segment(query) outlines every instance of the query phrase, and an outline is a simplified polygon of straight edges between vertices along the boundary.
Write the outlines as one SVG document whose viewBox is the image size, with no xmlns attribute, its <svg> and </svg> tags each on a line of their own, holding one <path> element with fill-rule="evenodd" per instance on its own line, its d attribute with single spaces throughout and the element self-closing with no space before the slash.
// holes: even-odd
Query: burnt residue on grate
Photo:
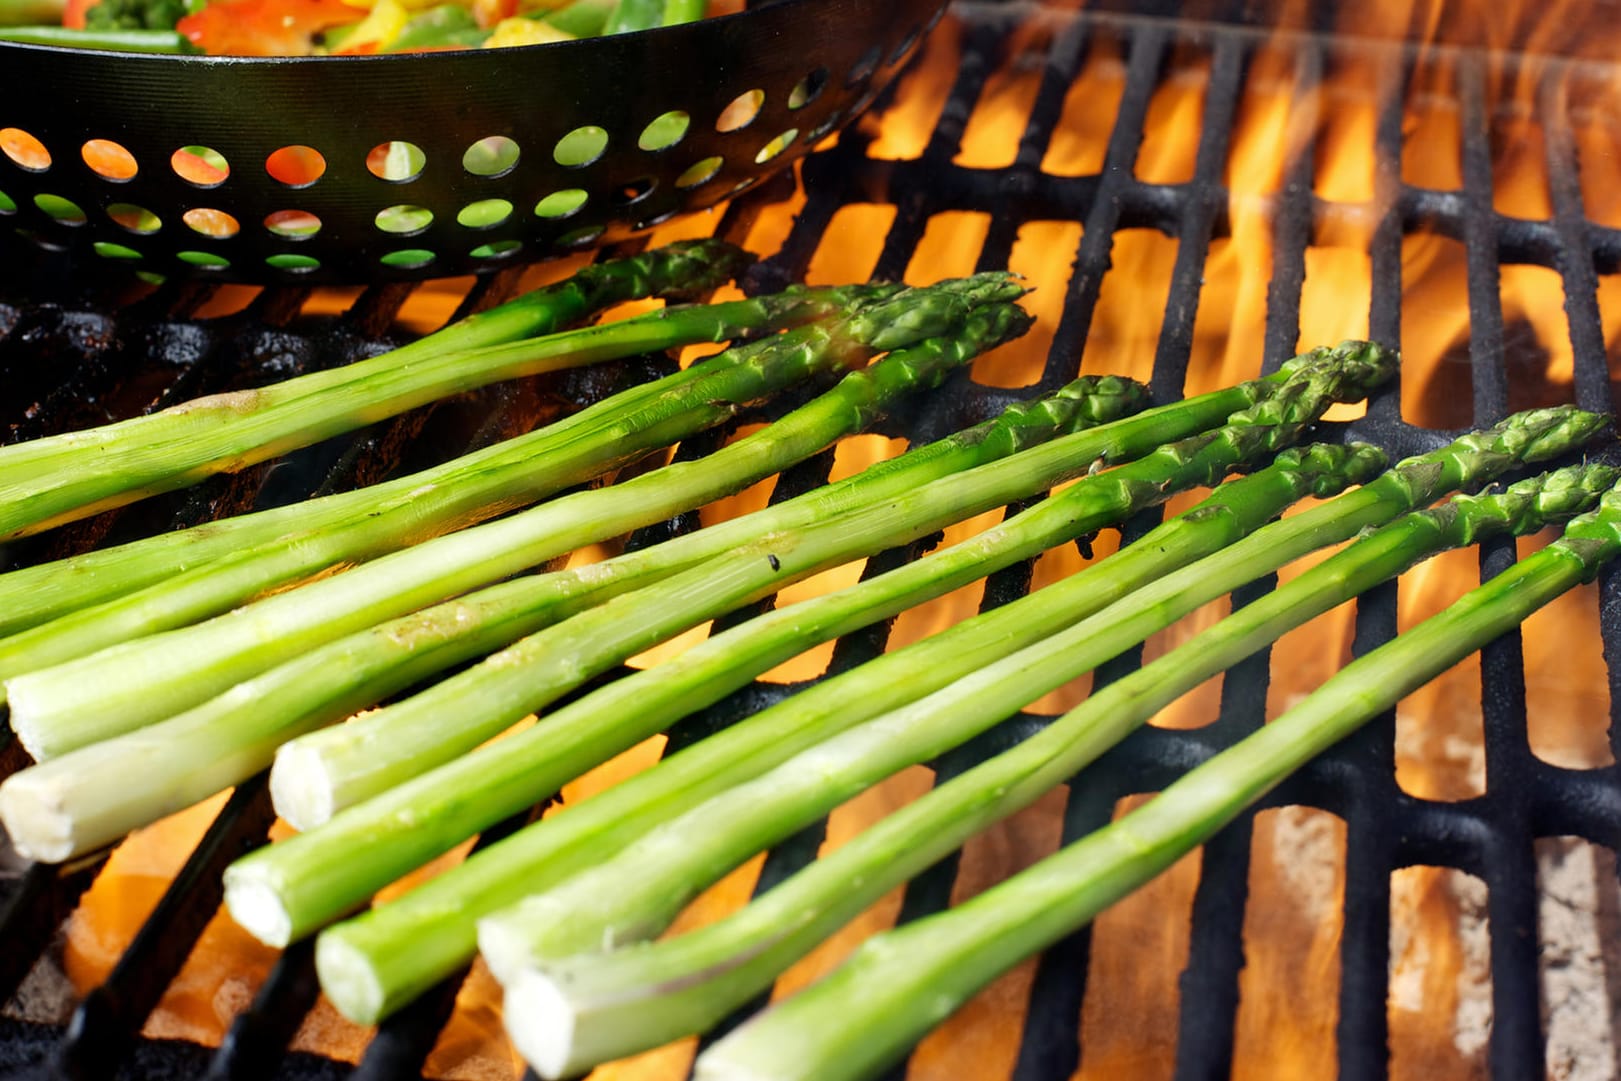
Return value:
<svg viewBox="0 0 1621 1081">
<path fill-rule="evenodd" d="M 1091 335 L 1120 233 L 1153 229 L 1178 245 L 1154 353 L 1152 388 L 1162 401 L 1184 392 L 1211 245 L 1231 230 L 1225 172 L 1247 77 L 1265 37 L 1247 29 L 1108 15 L 1057 14 L 1030 3 L 960 3 L 961 58 L 926 146 L 913 160 L 877 160 L 865 127 L 803 163 L 804 201 L 778 251 L 751 272 L 750 291 L 802 278 L 842 208 L 867 202 L 895 208 L 873 276 L 900 278 L 936 215 L 968 209 L 990 215 L 978 266 L 1006 267 L 1025 224 L 1052 221 L 1082 225 L 1041 386 L 1068 382 Z M 1287 39 L 1306 139 L 1266 204 L 1272 253 L 1261 366 L 1274 371 L 1300 338 L 1309 249 L 1346 220 L 1363 223 L 1371 278 L 1367 334 L 1383 343 L 1403 340 L 1403 241 L 1417 234 L 1447 237 L 1465 250 L 1469 336 L 1456 349 L 1468 385 L 1461 423 L 1488 424 L 1509 411 L 1514 390 L 1499 272 L 1510 263 L 1543 267 L 1560 278 L 1574 366 L 1570 398 L 1587 409 L 1609 410 L 1612 399 L 1598 278 L 1621 269 L 1621 235 L 1585 215 L 1567 94 L 1573 69 L 1552 62 L 1542 71 L 1538 101 L 1552 214 L 1543 221 L 1508 217 L 1494 207 L 1485 61 L 1471 52 L 1451 54 L 1462 135 L 1461 186 L 1441 192 L 1403 182 L 1405 90 L 1423 58 L 1410 49 L 1301 35 Z M 1484 651 L 1485 792 L 1453 803 L 1414 797 L 1396 783 L 1395 717 L 1386 716 L 1311 765 L 1261 805 L 1318 807 L 1346 823 L 1335 1051 L 1342 1078 L 1389 1076 L 1392 874 L 1417 864 L 1456 869 L 1484 881 L 1490 984 L 1489 1076 L 1506 1081 L 1542 1074 L 1547 1057 L 1537 958 L 1537 839 L 1573 836 L 1612 850 L 1621 844 L 1621 775 L 1615 767 L 1573 770 L 1538 760 L 1529 746 L 1523 644 L 1515 633 Z M 369 289 L 341 319 L 301 320 L 299 290 L 266 290 L 237 314 L 196 323 L 185 317 L 208 299 L 204 286 L 165 287 L 115 303 L 25 251 L 1 266 L 44 266 L 0 281 L 0 439 L 19 439 L 368 355 L 392 343 L 391 321 L 410 287 Z M 0 1020 L 0 1075 L 24 1065 L 65 1076 L 418 1077 L 453 1008 L 461 978 L 451 979 L 381 1026 L 356 1067 L 283 1052 L 317 995 L 309 946 L 288 950 L 214 1052 L 134 1035 L 219 905 L 218 868 L 270 827 L 262 782 L 239 787 L 106 985 L 89 996 L 67 1030 Z M 428 458 L 503 438 L 658 368 L 655 360 L 601 376 L 569 377 L 489 388 L 249 470 L 0 549 L 0 568 L 415 469 Z M 1233 1067 L 1251 866 L 1252 813 L 1208 845 L 1192 903 L 1190 939 L 1174 1024 L 1176 1078 L 1226 1077 Z M 1061 827 L 1067 841 L 1108 822 L 1121 799 L 1153 790 L 1263 724 L 1272 666 L 1265 651 L 1223 678 L 1218 720 L 1196 731 L 1144 729 L 1072 783 Z M 1088 1058 L 1081 1026 L 1093 940 L 1086 930 L 1048 951 L 1037 967 L 1011 1076 L 1024 1080 L 1069 1078 Z M 1370 66 L 1375 92 L 1372 200 L 1353 205 L 1326 200 L 1315 188 L 1322 82 L 1349 57 Z M 102 865 L 94 858 L 69 868 L 0 868 L 0 999 L 14 993 Z M 1119 47 L 1123 87 L 1099 170 L 1080 176 L 1053 176 L 1041 167 L 1091 45 L 1103 38 Z M 1011 166 L 993 169 L 958 164 L 966 129 L 1021 31 L 1042 20 L 1040 79 Z M 1148 183 L 1136 174 L 1154 95 L 1183 47 L 1198 49 L 1209 65 L 1191 177 L 1179 183 Z M 1029 393 L 982 385 L 964 375 L 914 413 L 886 421 L 885 433 L 926 442 Z M 1456 433 L 1405 423 L 1400 386 L 1376 393 L 1363 417 L 1325 428 L 1328 437 L 1368 440 L 1398 457 L 1434 448 Z M 672 751 L 779 700 L 795 688 L 761 681 L 686 719 L 671 732 Z M 1038 729 L 1047 718 L 1026 712 L 936 762 L 937 776 L 949 778 Z M 1601 621 L 1612 712 L 1621 706 L 1621 574 L 1600 578 Z M 1394 582 L 1357 601 L 1354 653 L 1389 641 L 1399 625 Z M 958 878 L 957 860 L 945 860 L 905 888 L 902 920 L 946 907 Z M 806 830 L 769 854 L 755 889 L 764 890 L 816 857 L 826 823 Z M 764 208 L 793 194 L 785 181 L 731 204 L 717 232 L 741 243 Z M 886 625 L 839 640 L 828 671 L 844 671 L 884 649 Z M 825 481 L 833 456 L 825 453 L 783 475 L 771 498 L 786 499 Z M 1003 604 L 1031 588 L 1027 564 L 991 577 L 981 607 Z M 468 312 L 503 300 L 517 281 L 508 273 L 479 280 L 462 305 Z M 1515 556 L 1504 541 L 1480 550 L 1481 576 L 1500 572 Z M 639 546 L 695 527 L 690 514 L 630 537 Z M 924 541 L 867 561 L 869 577 L 927 550 Z M 1141 662 L 1139 648 L 1099 669 L 1103 683 Z M 1236 594 L 1240 606 L 1272 588 L 1268 578 Z M 678 453 L 700 455 L 720 434 L 693 439 Z M 1127 539 L 1152 527 L 1152 514 L 1127 525 Z M 487 833 L 481 845 L 522 824 L 515 820 Z"/>
</svg>

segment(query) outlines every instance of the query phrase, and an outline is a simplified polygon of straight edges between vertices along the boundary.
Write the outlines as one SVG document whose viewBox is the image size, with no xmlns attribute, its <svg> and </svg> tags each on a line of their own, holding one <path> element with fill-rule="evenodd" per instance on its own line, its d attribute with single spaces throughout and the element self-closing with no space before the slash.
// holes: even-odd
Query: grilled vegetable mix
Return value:
<svg viewBox="0 0 1621 1081">
<path fill-rule="evenodd" d="M 1317 753 L 1621 553 L 1621 470 L 1590 462 L 1491 487 L 1497 479 L 1581 449 L 1606 421 L 1570 407 L 1529 411 L 1391 467 L 1376 447 L 1298 443 L 1331 404 L 1363 399 L 1396 373 L 1396 355 L 1364 341 L 1306 352 L 1267 377 L 1158 407 L 1129 379 L 1090 376 L 820 489 L 599 562 L 554 569 L 556 556 L 693 510 L 820 454 L 1028 328 L 1018 281 L 997 272 L 921 287 L 804 288 L 579 326 L 630 297 L 685 301 L 738 275 L 748 257 L 708 240 L 603 263 L 373 360 L 96 429 L 0 448 L 0 536 L 20 535 L 189 484 L 490 382 L 707 341 L 738 340 L 729 348 L 530 432 L 417 474 L 0 575 L 0 671 L 11 728 L 37 763 L 0 783 L 0 819 L 22 853 L 65 861 L 267 769 L 276 812 L 302 833 L 239 858 L 225 873 L 226 906 L 244 929 L 275 946 L 312 936 L 323 991 L 350 1019 L 373 1024 L 482 955 L 506 989 L 506 1021 L 518 1049 L 542 1077 L 562 1077 L 712 1027 L 881 896 L 1088 765 L 1179 696 L 1309 620 L 1444 550 L 1569 522 L 1565 537 L 1343 671 L 1277 721 L 1190 773 L 1136 811 L 960 908 L 877 938 L 821 983 L 779 1003 L 699 1055 L 700 1078 L 872 1077 L 980 986 L 1160 872 Z M 735 692 L 783 661 L 1199 488 L 1205 499 L 1069 578 L 829 678 L 702 739 L 601 795 L 517 830 L 509 824 L 571 779 Z M 657 942 L 690 897 L 888 775 L 941 757 L 1208 602 L 1332 545 L 1338 551 L 1004 751 L 937 787 L 717 924 Z M 429 7 L 390 29 L 383 1 L 327 42 L 424 41 L 409 34 L 483 33 L 491 12 Z M 783 394 L 796 404 L 718 450 L 592 487 L 625 467 Z M 901 546 L 911 558 L 874 564 L 856 585 L 759 613 L 751 607 L 793 582 Z M 610 30 L 676 5 L 579 1 L 520 20 Z M 389 903 L 368 905 L 377 892 L 467 839 L 506 822 L 509 835 Z M 174 1 L 106 0 L 83 16 L 95 33 L 148 34 Z M 1053 492 L 967 540 L 924 553 L 925 539 L 953 522 Z M 728 621 L 675 658 L 608 679 L 626 660 L 711 619 Z M 230 9 L 289 10 L 290 0 L 236 0 L 183 15 L 200 26 Z M 297 0 L 314 25 L 333 0 Z"/>
<path fill-rule="evenodd" d="M 409 0 L 0 0 L 0 39 L 113 50 L 251 56 L 359 55 L 541 44 L 676 25 L 739 9 L 738 0 L 455 0 L 438 4 Z"/>
</svg>

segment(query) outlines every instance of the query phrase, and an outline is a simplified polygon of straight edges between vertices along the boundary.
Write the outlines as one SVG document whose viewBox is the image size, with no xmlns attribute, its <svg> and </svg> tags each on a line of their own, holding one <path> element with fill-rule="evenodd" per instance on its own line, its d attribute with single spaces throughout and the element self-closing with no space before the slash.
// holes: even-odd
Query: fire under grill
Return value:
<svg viewBox="0 0 1621 1081">
<path fill-rule="evenodd" d="M 1082 371 L 1137 374 L 1164 400 L 1276 367 L 1299 347 L 1354 334 L 1405 347 L 1403 382 L 1323 428 L 1327 438 L 1365 439 L 1404 457 L 1519 408 L 1562 401 L 1611 412 L 1610 354 L 1621 341 L 1621 206 L 1601 160 L 1584 149 L 1621 132 L 1615 69 L 1579 61 L 1073 11 L 1025 3 L 957 3 L 919 62 L 870 117 L 802 165 L 801 181 L 766 184 L 713 217 L 667 226 L 654 241 L 711 231 L 767 255 L 745 284 L 756 292 L 801 279 L 923 278 L 1012 266 L 1033 279 L 1039 331 L 887 425 L 882 435 L 925 442 Z M 1051 1078 L 1123 1076 L 1608 1077 L 1621 1068 L 1621 905 L 1613 852 L 1621 841 L 1621 780 L 1615 765 L 1616 650 L 1621 650 L 1621 576 L 1609 571 L 1572 606 L 1499 641 L 1433 691 L 1324 756 L 1160 882 L 992 988 L 916 1052 L 905 1076 Z M 194 816 L 184 858 L 112 877 L 125 848 L 60 868 L 0 863 L 0 1076 L 283 1078 L 516 1077 L 508 1052 L 464 1050 L 492 1003 L 473 976 L 449 981 L 372 1032 L 341 1030 L 320 1003 L 308 942 L 260 961 L 253 980 L 206 984 L 197 955 L 243 948 L 220 910 L 222 868 L 277 830 L 262 776 Z M 354 293 L 88 280 L 8 230 L 0 246 L 0 418 L 13 441 L 364 356 L 568 269 L 556 266 L 420 287 L 389 284 Z M 911 883 L 882 919 L 914 920 L 1093 828 L 1262 724 L 1318 665 L 1379 645 L 1437 605 L 1416 572 L 1361 597 L 1353 613 L 1246 661 L 1197 694 L 1187 719 L 1144 728 L 1040 807 Z M 518 432 L 671 365 L 658 357 L 591 372 L 490 388 L 226 478 L 0 549 L 5 568 L 403 472 Z M 666 753 L 782 698 L 797 684 L 759 681 L 673 730 Z M 936 776 L 951 776 L 1035 731 L 1054 711 L 1039 704 L 937 763 Z M 150 887 L 87 935 L 118 959 L 92 979 L 69 930 L 93 902 L 136 883 Z M 765 890 L 817 856 L 827 823 L 771 851 L 738 890 Z M 149 1023 L 160 1003 L 200 995 L 223 1040 Z M 1442 561 L 1468 588 L 1517 558 L 1510 540 Z M 992 576 L 973 603 L 984 610 L 1026 593 L 1043 569 L 1029 563 Z M 886 649 L 888 626 L 841 639 L 823 667 L 839 672 Z M 834 461 L 827 453 L 779 478 L 773 500 L 821 484 Z M 657 1058 L 613 1076 L 680 1077 L 691 1047 Z M 1504 185 L 1503 163 L 1528 146 L 1531 194 Z M 643 545 L 698 524 L 690 514 L 629 539 Z M 868 560 L 869 576 L 927 550 L 922 543 Z M 1141 664 L 1141 648 L 1098 671 L 1099 685 Z M 1360 181 L 1344 179 L 1348 143 L 1366 148 Z M 690 441 L 676 453 L 696 457 L 728 437 L 724 431 Z M 1270 139 L 1276 165 L 1244 169 Z M 7 742 L 0 776 L 26 762 Z M 1234 596 L 1240 606 L 1274 584 L 1269 578 Z"/>
</svg>

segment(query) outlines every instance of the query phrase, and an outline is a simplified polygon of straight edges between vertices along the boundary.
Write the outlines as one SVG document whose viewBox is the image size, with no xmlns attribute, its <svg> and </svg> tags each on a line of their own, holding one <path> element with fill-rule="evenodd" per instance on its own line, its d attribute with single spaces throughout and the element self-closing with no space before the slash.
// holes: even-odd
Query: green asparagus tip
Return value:
<svg viewBox="0 0 1621 1081">
<path fill-rule="evenodd" d="M 1533 462 L 1557 457 L 1594 438 L 1611 424 L 1609 416 L 1578 409 L 1572 405 L 1544 409 L 1527 411 L 1509 418 L 1503 424 L 1508 427 L 1504 437 L 1512 441 L 1523 438 L 1523 449 L 1519 452 L 1523 460 Z"/>
<path fill-rule="evenodd" d="M 1460 494 L 1427 512 L 1457 534 L 1459 545 L 1472 545 L 1489 535 L 1527 535 L 1553 523 L 1563 522 L 1594 507 L 1621 478 L 1621 469 L 1597 463 L 1575 465 L 1524 479 L 1500 489 L 1494 489 L 1474 495 Z"/>
<path fill-rule="evenodd" d="M 1034 317 L 1015 304 L 1003 302 L 990 305 L 977 309 L 970 320 L 970 335 L 980 351 L 984 351 L 1023 335 L 1034 325 Z"/>
<path fill-rule="evenodd" d="M 723 240 L 711 237 L 674 242 L 644 254 L 639 258 L 592 265 L 582 269 L 577 275 L 588 288 L 598 278 L 617 273 L 640 273 L 651 281 L 656 280 L 661 288 L 644 287 L 638 292 L 649 295 L 660 293 L 673 301 L 690 301 L 742 275 L 757 259 L 753 254 Z"/>
<path fill-rule="evenodd" d="M 1246 411 L 1251 423 L 1278 425 L 1298 424 L 1315 418 L 1321 412 L 1320 401 L 1353 401 L 1364 397 L 1375 387 L 1394 376 L 1399 369 L 1399 354 L 1371 342 L 1348 341 L 1334 347 L 1318 349 L 1294 358 L 1283 366 L 1284 384 L 1276 393 Z"/>
<path fill-rule="evenodd" d="M 981 460 L 988 461 L 1004 458 L 1028 447 L 1048 441 L 1057 433 L 1066 433 L 1103 424 L 1136 414 L 1150 404 L 1151 396 L 1147 387 L 1132 379 L 1112 375 L 1080 377 L 1051 394 L 1030 401 L 1014 403 L 987 423 L 990 429 L 981 443 Z"/>
<path fill-rule="evenodd" d="M 1621 545 L 1621 485 L 1611 489 L 1602 496 L 1596 509 L 1571 520 L 1560 539 L 1555 545 L 1574 550 L 1585 564 L 1582 581 L 1591 581 L 1607 557 L 1605 553 Z"/>
<path fill-rule="evenodd" d="M 1525 411 L 1509 416 L 1492 427 L 1464 434 L 1440 451 L 1414 457 L 1398 464 L 1398 470 L 1412 470 L 1418 482 L 1423 483 L 1425 470 L 1441 471 L 1451 467 L 1457 474 L 1451 484 L 1464 489 L 1475 487 L 1519 463 L 1545 460 L 1568 453 L 1596 436 L 1609 422 L 1605 416 L 1580 410 L 1571 405 Z"/>
<path fill-rule="evenodd" d="M 1295 471 L 1310 481 L 1310 493 L 1317 498 L 1326 498 L 1336 495 L 1347 487 L 1365 483 L 1382 473 L 1388 464 L 1388 458 L 1382 450 L 1371 444 L 1354 442 L 1347 444 L 1312 444 L 1307 446 L 1286 448 L 1276 456 L 1274 463 Z"/>
<path fill-rule="evenodd" d="M 1334 346 L 1319 347 L 1298 355 L 1285 362 L 1273 378 L 1288 380 L 1313 369 L 1332 368 L 1342 365 L 1369 366 L 1379 373 L 1369 385 L 1374 385 L 1394 375 L 1400 364 L 1400 352 L 1369 341 L 1351 339 Z"/>
<path fill-rule="evenodd" d="M 1003 272 L 988 272 L 967 278 L 947 280 L 933 285 L 907 289 L 861 308 L 851 316 L 849 332 L 872 348 L 883 351 L 926 338 L 952 333 L 961 325 L 970 310 L 987 305 L 1012 302 L 1026 292 L 1013 275 Z"/>
<path fill-rule="evenodd" d="M 1540 515 L 1547 519 L 1569 517 L 1594 505 L 1621 481 L 1621 468 L 1602 463 L 1590 462 L 1566 467 L 1546 474 L 1535 493 Z M 1509 486 L 1511 492 L 1520 485 Z"/>
</svg>

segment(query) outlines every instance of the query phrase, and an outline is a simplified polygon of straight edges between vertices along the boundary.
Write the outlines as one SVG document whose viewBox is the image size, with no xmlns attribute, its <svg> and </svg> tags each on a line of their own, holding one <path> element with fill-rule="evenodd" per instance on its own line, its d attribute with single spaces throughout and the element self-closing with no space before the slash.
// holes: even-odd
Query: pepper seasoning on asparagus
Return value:
<svg viewBox="0 0 1621 1081">
<path fill-rule="evenodd" d="M 1347 665 L 1289 712 L 1182 777 L 1141 807 L 957 908 L 870 939 L 830 976 L 746 1023 L 699 1056 L 697 1076 L 708 1081 L 787 1081 L 797 1078 L 837 1081 L 871 1076 L 1000 972 L 1075 929 L 1204 841 L 1300 766 L 1453 664 L 1515 627 L 1550 600 L 1595 576 L 1601 565 L 1621 554 L 1621 491 L 1609 491 L 1596 511 L 1572 521 L 1561 539 L 1521 561 L 1430 619 Z M 869 859 L 879 847 L 875 833 L 894 841 L 909 834 L 888 824 L 905 815 L 907 827 L 933 820 L 910 807 L 982 804 L 1004 784 L 1024 790 L 1065 780 L 1098 725 L 1110 727 L 1103 709 L 1150 711 L 1150 669 L 1163 676 L 1193 656 L 1205 638 L 1254 650 L 1269 640 L 1270 630 L 1240 612 L 1129 678 L 1133 686 L 1111 696 L 1105 708 L 1082 705 L 1024 744 L 967 772 L 856 840 L 826 861 L 848 875 L 858 862 L 838 858 L 857 844 Z M 1591 498 L 1590 482 L 1564 470 L 1538 494 L 1518 485 L 1500 495 L 1460 499 L 1382 530 L 1374 561 L 1393 559 L 1406 541 L 1425 543 L 1438 534 L 1466 543 L 1482 528 L 1522 531 L 1564 513 L 1576 497 Z M 604 969 L 576 965 L 549 986 L 564 992 L 596 978 Z M 1307 572 L 1283 590 L 1313 576 L 1316 588 L 1333 589 L 1325 576 Z M 592 962 L 614 967 L 612 955 Z M 764 899 L 791 889 L 792 880 Z"/>
<path fill-rule="evenodd" d="M 620 302 L 650 296 L 690 296 L 725 283 L 747 266 L 748 254 L 721 241 L 707 240 L 678 244 L 586 268 L 569 279 L 472 316 L 382 356 L 260 388 L 203 398 L 106 426 L 39 439 L 0 449 L 0 538 L 29 533 L 252 464 L 448 395 L 493 382 L 659 348 L 659 338 L 682 344 L 727 337 L 758 324 L 759 313 L 747 306 L 716 305 L 654 315 L 561 334 L 558 329 Z"/>
<path fill-rule="evenodd" d="M 1296 434 L 1336 398 L 1357 398 L 1394 370 L 1395 356 L 1361 342 L 1300 357 L 1282 380 L 1260 380 L 1245 391 L 1262 400 L 1247 412 L 1250 424 L 1160 447 L 1167 430 L 1204 425 L 1214 398 L 1196 398 L 1059 440 L 928 486 L 885 508 L 844 516 L 798 536 L 782 536 L 617 598 L 530 638 L 482 664 L 367 719 L 383 717 L 390 743 L 409 741 L 440 762 L 448 745 L 437 704 L 451 700 L 467 727 L 452 735 L 457 741 L 500 730 L 577 683 L 598 643 L 640 632 L 639 621 L 679 617 L 691 625 L 693 599 L 732 592 L 734 603 L 774 591 L 785 574 L 839 562 L 931 532 L 942 525 L 1085 473 L 1095 461 L 1146 455 L 1142 461 L 1090 477 L 1000 528 L 847 590 L 771 614 L 778 635 L 752 635 L 735 649 L 741 661 L 718 666 L 727 678 L 741 682 L 822 640 L 878 620 L 1166 498 L 1173 487 L 1212 483 L 1240 461 L 1282 441 L 1274 427 Z M 542 723 L 342 812 L 328 824 L 239 861 L 227 871 L 227 903 L 240 923 L 269 942 L 300 936 L 353 907 L 380 887 L 465 837 L 547 795 L 553 788 L 663 727 L 640 699 L 603 717 L 576 703 Z M 405 777 L 420 770 L 407 755 L 387 766 Z M 352 840 L 368 837 L 367 861 L 355 861 Z M 728 687 L 716 679 L 694 693 L 720 695 Z"/>
</svg>

